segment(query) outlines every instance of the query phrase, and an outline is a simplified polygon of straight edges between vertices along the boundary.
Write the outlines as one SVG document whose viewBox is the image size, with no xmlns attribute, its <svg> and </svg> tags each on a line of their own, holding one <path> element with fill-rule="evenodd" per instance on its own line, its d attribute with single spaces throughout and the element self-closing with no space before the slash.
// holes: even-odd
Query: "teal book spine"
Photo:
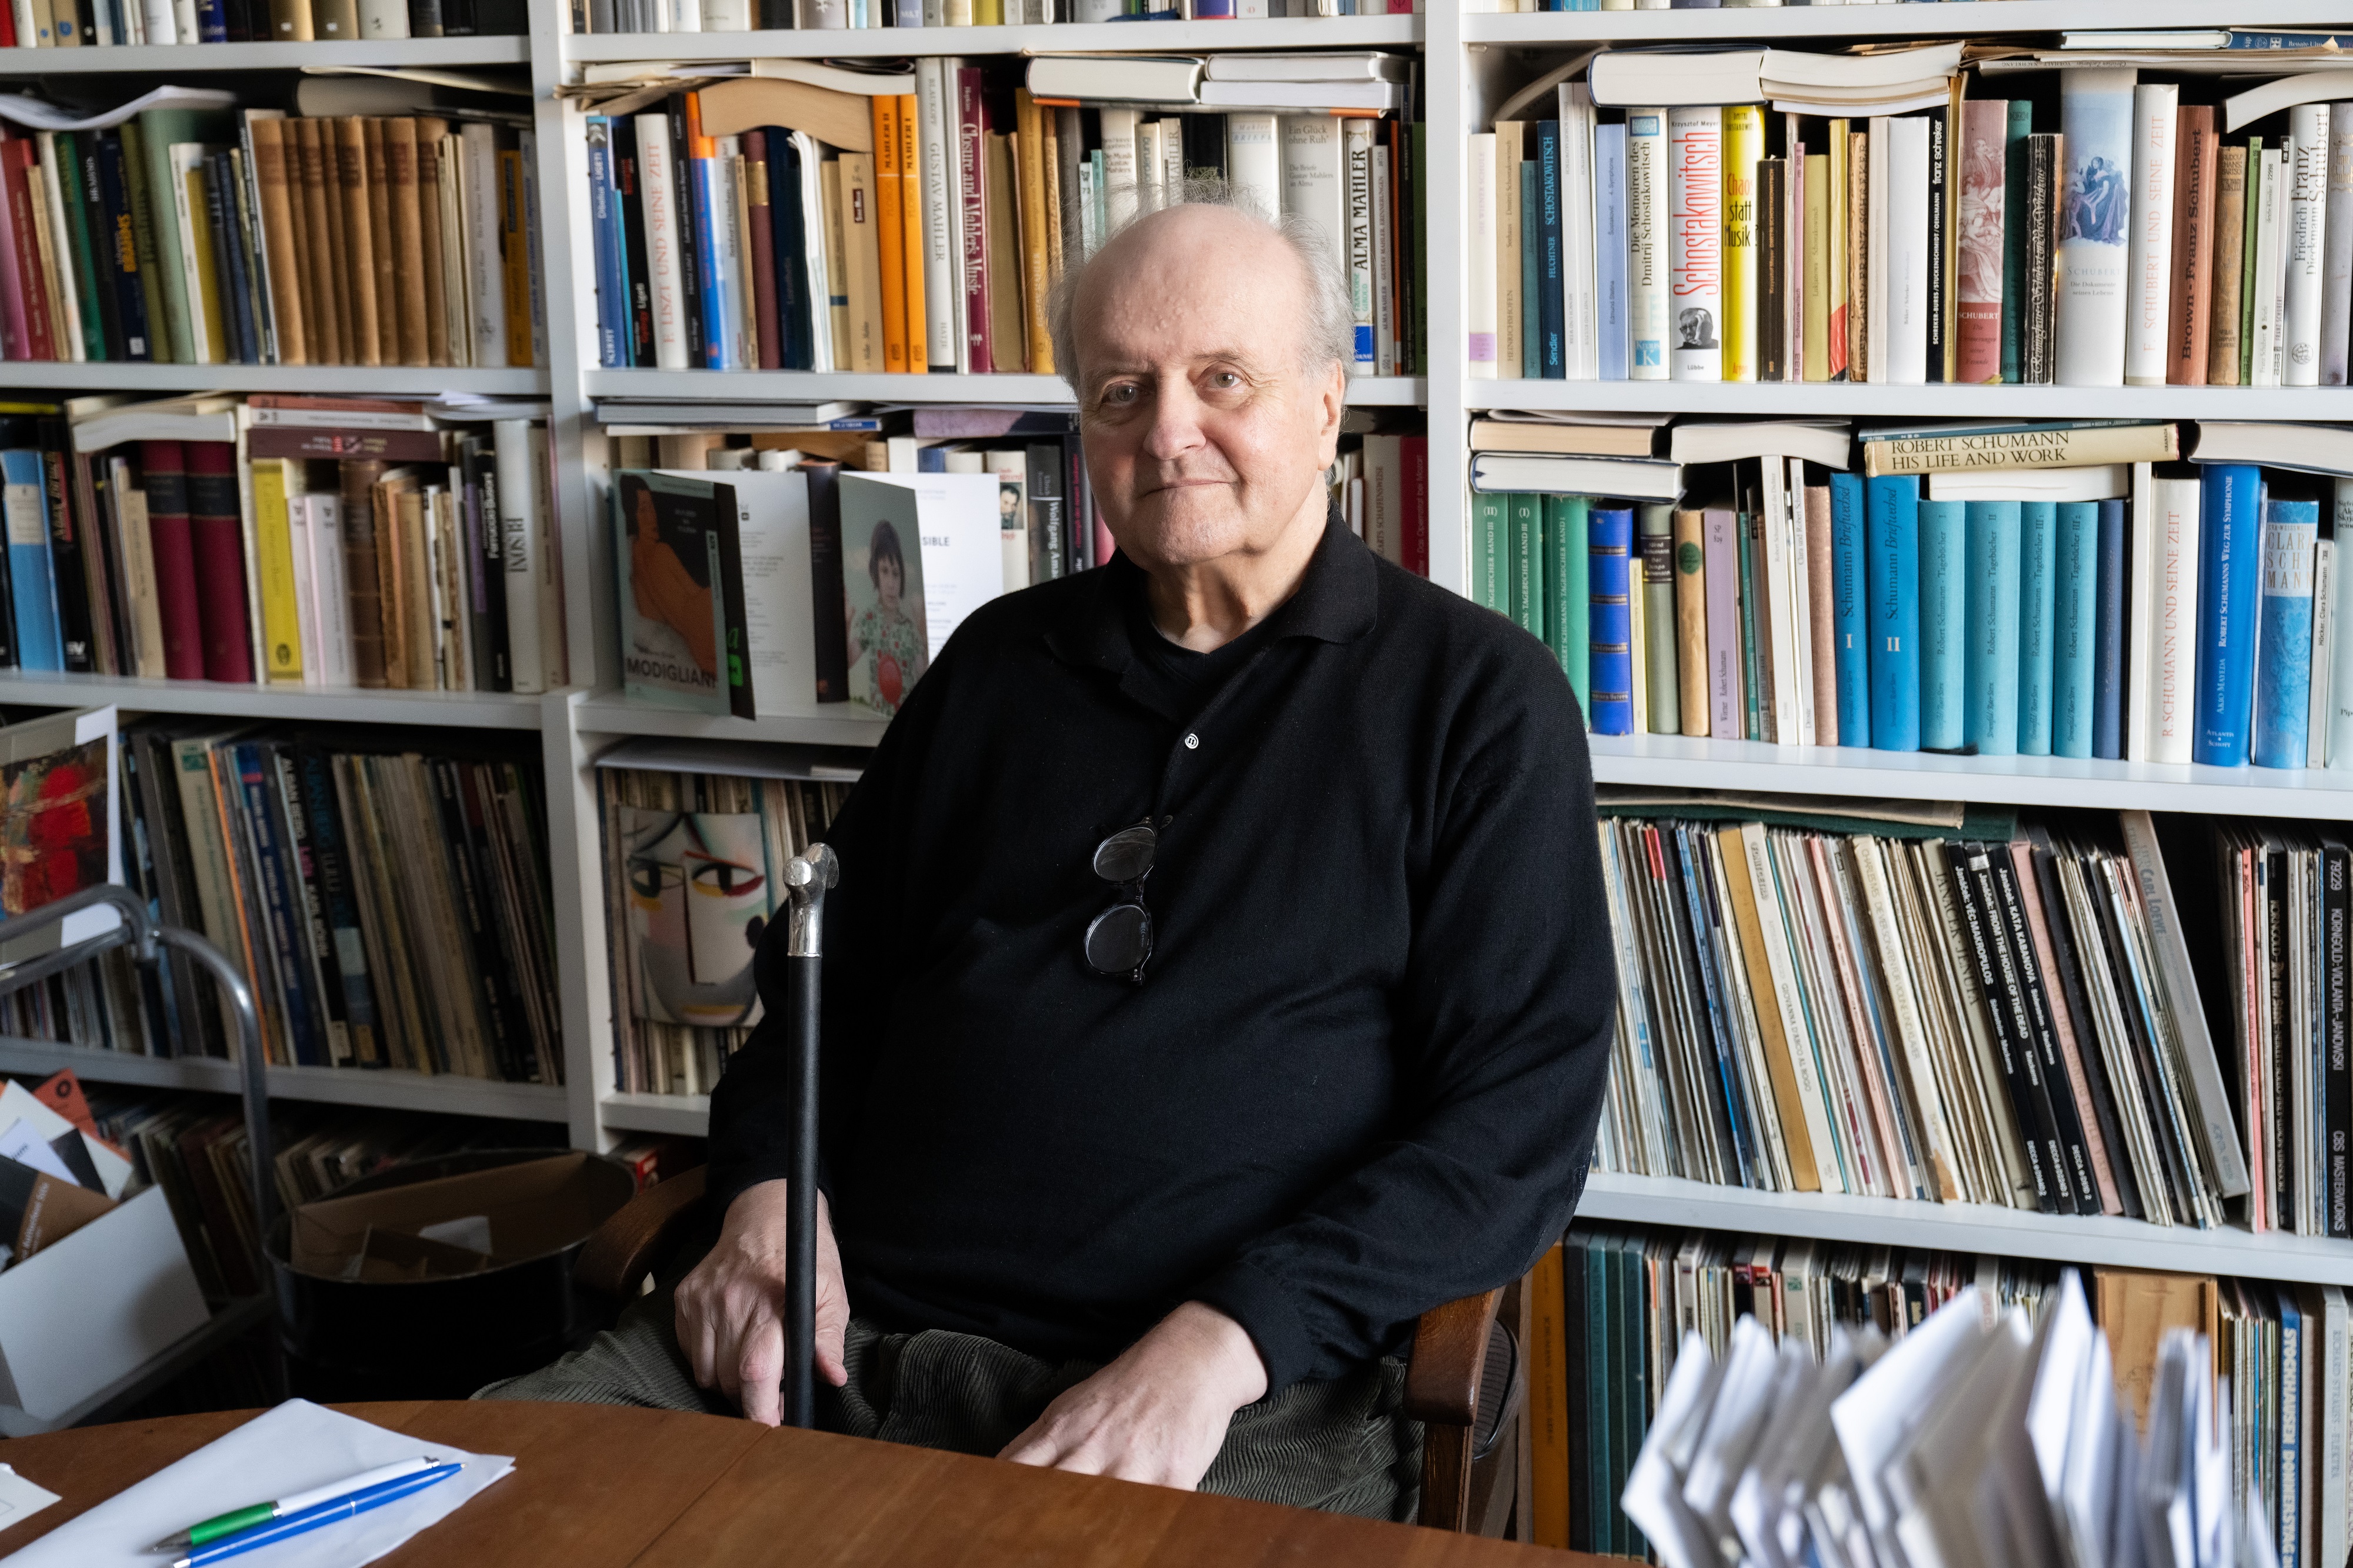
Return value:
<svg viewBox="0 0 2353 1568">
<path fill-rule="evenodd" d="M 1868 606 L 1872 635 L 1869 668 L 1870 740 L 1873 749 L 1907 752 L 1919 750 L 1918 552 L 1919 479 L 1915 475 L 1872 478 L 1866 481 L 1866 547 L 1868 558 Z"/>
<path fill-rule="evenodd" d="M 1544 497 L 1536 493 L 1508 493 L 1509 601 L 1511 616 L 1522 628 L 1542 639 L 1546 637 L 1545 605 Z"/>
<path fill-rule="evenodd" d="M 1918 508 L 1919 538 L 1920 746 L 1924 751 L 1957 752 L 1964 744 L 1963 702 L 1967 605 L 1966 580 L 1966 507 L 1960 501 L 1922 500 Z"/>
<path fill-rule="evenodd" d="M 2306 765 L 2312 654 L 2315 562 L 2318 516 L 2316 500 L 2269 500 L 2265 506 L 2261 549 L 2261 603 L 2255 675 L 2253 763 L 2266 768 L 2301 768 Z"/>
<path fill-rule="evenodd" d="M 1511 616 L 1509 497 L 1504 493 L 1476 492 L 1472 493 L 1472 597 L 1475 602 L 1500 614 Z"/>
<path fill-rule="evenodd" d="M 2021 593 L 2021 507 L 2017 501 L 1975 501 L 1968 503 L 1968 626 L 1965 743 L 1979 755 L 2015 755 L 2018 735 L 2019 597 Z"/>
<path fill-rule="evenodd" d="M 2021 502 L 2021 592 L 2019 606 L 2019 674 L 2017 752 L 2021 755 L 2042 756 L 2052 754 L 2053 728 L 2052 708 L 2057 546 L 2056 506 L 2047 501 Z"/>
<path fill-rule="evenodd" d="M 1521 260 L 1524 376 L 1534 377 L 1540 372 L 1543 349 L 1541 328 L 1535 325 L 1540 312 L 1542 225 L 1530 219 L 1539 211 L 1539 165 L 1532 157 L 1522 160 L 1518 172 L 1522 218 L 1519 226 Z"/>
<path fill-rule="evenodd" d="M 1758 602 L 1757 584 L 1762 572 L 1755 538 L 1756 514 L 1743 510 L 1736 514 L 1738 579 L 1738 630 L 1743 688 L 1742 721 L 1743 737 L 1752 742 L 1762 739 L 1761 660 L 1763 639 L 1758 634 L 1756 613 Z"/>
<path fill-rule="evenodd" d="M 1872 633 L 1868 608 L 1865 487 L 1860 476 L 1837 471 L 1831 475 L 1835 667 L 1840 745 L 1862 748 L 1871 746 L 1870 655 Z"/>
<path fill-rule="evenodd" d="M 2001 381 L 2013 384 L 2021 381 L 2021 306 L 2028 228 L 2027 211 L 2030 181 L 2025 151 L 2032 122 L 2032 100 L 2019 98 L 2009 101 L 2005 152 L 2004 222 L 2005 263 L 2001 321 Z"/>
<path fill-rule="evenodd" d="M 2093 754 L 2095 723 L 2096 677 L 2099 666 L 2100 505 L 2095 502 L 2065 502 L 2057 504 L 2052 682 L 2052 754 L 2085 759 Z"/>
<path fill-rule="evenodd" d="M 1672 530 L 1673 508 L 1665 502 L 1640 506 L 1641 564 L 1641 576 L 1645 606 L 1644 626 L 1647 663 L 1648 728 L 1653 733 L 1678 734 L 1682 727 Z"/>
<path fill-rule="evenodd" d="M 1567 674 L 1580 708 L 1590 718 L 1593 690 L 1590 676 L 1590 569 L 1588 529 L 1590 501 L 1583 496 L 1544 496 L 1545 567 L 1545 636 Z"/>
</svg>

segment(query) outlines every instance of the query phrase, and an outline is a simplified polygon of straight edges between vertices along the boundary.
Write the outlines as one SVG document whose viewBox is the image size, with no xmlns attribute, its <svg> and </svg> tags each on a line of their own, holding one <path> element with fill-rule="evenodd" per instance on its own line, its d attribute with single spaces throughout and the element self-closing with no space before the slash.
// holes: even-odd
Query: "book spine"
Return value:
<svg viewBox="0 0 2353 1568">
<path fill-rule="evenodd" d="M 619 224 L 610 163 L 610 120 L 602 116 L 588 116 L 585 122 L 590 224 L 594 247 L 598 363 L 605 368 L 625 368 L 628 363 L 625 346 L 628 306 L 621 279 Z"/>
<path fill-rule="evenodd" d="M 1918 480 L 1909 477 L 1869 479 L 1866 483 L 1865 535 L 1867 559 L 1867 612 L 1871 633 L 1869 648 L 1870 743 L 1875 749 L 1904 752 L 1919 750 L 1920 667 L 1918 643 Z"/>
<path fill-rule="evenodd" d="M 2022 538 L 2021 503 L 2014 501 L 1974 501 L 1968 503 L 1968 622 L 1966 743 L 1979 755 L 2013 755 L 2018 752 L 2019 668 Z"/>
<path fill-rule="evenodd" d="M 1484 491 L 1471 494 L 1472 558 L 1471 598 L 1477 604 L 1505 616 L 1510 616 L 1508 544 L 1508 506 L 1503 494 Z"/>
<path fill-rule="evenodd" d="M 1800 232 L 1802 380 L 1820 384 L 1833 378 L 1831 297 L 1832 279 L 1831 159 L 1825 154 L 1806 154 L 1802 160 L 1803 196 Z"/>
<path fill-rule="evenodd" d="M 1790 380 L 1791 343 L 1788 331 L 1791 254 L 1787 223 L 1790 162 L 1783 157 L 1760 160 L 1756 168 L 1757 209 L 1757 380 L 1782 383 Z"/>
<path fill-rule="evenodd" d="M 2332 617 L 2334 665 L 2331 674 L 2326 766 L 2335 770 L 2353 771 L 2353 557 L 2337 562 Z M 2333 538 L 2339 542 L 2353 542 L 2353 478 L 2335 480 L 2332 510 Z"/>
<path fill-rule="evenodd" d="M 1468 376 L 1491 379 L 1498 374 L 1497 276 L 1499 237 L 1499 194 L 1495 135 L 1482 132 L 1469 138 L 1469 268 L 1466 302 Z"/>
<path fill-rule="evenodd" d="M 2290 147 L 2265 150 L 2251 163 L 2250 200 L 2251 263 L 2242 331 L 2242 384 L 2263 388 L 2284 384 L 2285 317 L 2284 310 L 2289 216 L 2292 198 Z"/>
<path fill-rule="evenodd" d="M 2211 465 L 2203 469 L 2199 568 L 2193 761 L 2207 765 L 2241 766 L 2248 761 L 2260 571 L 2259 537 L 2263 505 L 2260 470 L 2242 465 Z"/>
<path fill-rule="evenodd" d="M 1581 709 L 1590 714 L 1593 687 L 1590 675 L 1591 609 L 1590 500 L 1583 497 L 1545 496 L 1542 500 L 1544 562 L 1541 624 L 1534 629 L 1550 645 L 1562 666 Z"/>
<path fill-rule="evenodd" d="M 2173 384 L 2204 385 L 2208 378 L 2209 321 L 2214 297 L 2214 250 L 2218 145 L 2211 106 L 2186 106 L 2178 110 L 2170 289 L 2168 298 L 2168 382 Z"/>
<path fill-rule="evenodd" d="M 2051 384 L 2056 374 L 2060 276 L 2060 208 L 2066 175 L 2062 136 L 2038 133 L 2028 138 L 2022 299 L 2021 307 L 2021 378 L 2026 384 Z"/>
<path fill-rule="evenodd" d="M 750 249 L 749 263 L 754 298 L 754 341 L 757 368 L 770 370 L 783 368 L 774 215 L 771 205 L 767 135 L 755 130 L 744 134 L 745 232 Z"/>
<path fill-rule="evenodd" d="M 160 607 L 166 674 L 173 679 L 204 679 L 204 643 L 193 538 L 190 533 L 184 449 L 180 442 L 141 442 L 139 456 Z M 18 586 L 15 595 L 20 648 L 19 660 L 24 662 L 24 587 Z M 10 561 L 12 584 L 16 577 L 19 559 L 12 540 Z"/>
<path fill-rule="evenodd" d="M 842 573 L 843 547 L 839 484 L 841 468 L 838 462 L 810 462 L 802 468 L 808 483 L 813 623 L 817 630 L 814 661 L 816 699 L 820 704 L 849 700 L 846 592 Z M 1034 475 L 1029 489 L 1033 504 L 1039 503 L 1042 491 Z"/>
<path fill-rule="evenodd" d="M 205 679 L 242 684 L 254 681 L 251 623 L 242 543 L 242 504 L 238 491 L 236 447 L 224 442 L 190 442 L 184 444 L 189 522 L 202 628 Z"/>
<path fill-rule="evenodd" d="M 2007 132 L 2011 105 L 2006 100 L 1971 100 L 1962 105 L 1957 294 L 1956 381 L 1965 384 L 1997 383 L 2004 379 L 2006 268 L 2010 249 L 2005 226 L 2009 205 Z"/>
<path fill-rule="evenodd" d="M 301 685 L 304 679 L 301 627 L 297 609 L 293 538 L 289 501 L 299 499 L 300 472 L 293 474 L 291 487 L 285 459 L 249 459 L 258 578 L 260 592 L 265 682 Z"/>
<path fill-rule="evenodd" d="M 962 337 L 961 242 L 957 232 L 962 208 L 955 195 L 954 138 L 955 89 L 952 61 L 929 57 L 918 61 L 916 100 L 920 146 L 919 176 L 922 189 L 925 341 L 931 374 L 954 374 L 957 363 L 956 347 Z"/>
<path fill-rule="evenodd" d="M 2335 541 L 2320 540 L 2316 542 L 2313 574 L 2312 634 L 2306 731 L 2306 755 L 2303 766 L 2319 770 L 2327 765 L 2326 751 L 2335 658 Z"/>
<path fill-rule="evenodd" d="M 1833 613 L 1837 743 L 1851 747 L 1870 747 L 1872 731 L 1871 658 L 1872 633 L 1868 605 L 1869 563 L 1864 481 L 1852 473 L 1835 472 L 1830 476 L 1831 592 Z"/>
<path fill-rule="evenodd" d="M 1377 374 L 1379 359 L 1377 334 L 1376 290 L 1377 287 L 1376 238 L 1374 218 L 1374 142 L 1371 121 L 1351 118 L 1342 125 L 1347 223 L 1346 267 L 1355 327 L 1353 371 L 1357 374 Z"/>
<path fill-rule="evenodd" d="M 1672 545 L 1674 574 L 1676 666 L 1681 733 L 1702 738 L 1712 733 L 1712 709 L 1708 639 L 1708 605 L 1704 563 L 1704 516 L 1700 510 L 1673 510 Z"/>
<path fill-rule="evenodd" d="M 2051 1147 L 2059 1195 L 2079 1214 L 2098 1214 L 2102 1206 L 2083 1114 L 2062 1056 L 2044 974 L 2037 954 L 2015 866 L 2005 847 L 1989 847 L 1989 868 L 1998 900 L 1989 908 L 1997 910 L 2005 971 L 2014 972 L 2026 1028 L 2024 1045 L 2038 1079 L 2039 1108 L 2044 1110 L 2052 1134 Z"/>
<path fill-rule="evenodd" d="M 1746 645 L 1740 634 L 1740 518 L 1737 512 L 1721 507 L 1704 510 L 1706 645 L 1706 710 L 1710 734 L 1714 739 L 1739 741 L 1746 738 L 1741 673 Z"/>
<path fill-rule="evenodd" d="M 986 139 L 987 127 L 981 71 L 976 68 L 959 68 L 955 82 L 955 122 L 962 249 L 961 273 L 966 357 L 970 373 L 984 374 L 994 370 L 988 297 L 988 252 L 987 233 Z"/>
<path fill-rule="evenodd" d="M 1598 376 L 1594 204 L 1596 189 L 1593 159 L 1594 109 L 1585 82 L 1563 83 L 1556 92 L 1561 129 L 1560 164 L 1563 246 L 1564 349 L 1567 379 L 1589 382 Z"/>
<path fill-rule="evenodd" d="M 2248 176 L 2253 172 L 2247 147 L 2217 144 L 2215 178 L 2216 207 L 2212 247 L 2213 285 L 2209 313 L 2208 384 L 2232 385 L 2240 384 L 2241 334 L 2244 278 L 2243 247 L 2248 211 Z"/>
<path fill-rule="evenodd" d="M 1631 734 L 1634 727 L 1631 697 L 1633 679 L 1630 605 L 1633 590 L 1630 576 L 1634 515 L 1630 509 L 1596 507 L 1588 514 L 1590 561 L 1590 726 L 1594 733 L 1610 735 Z"/>
<path fill-rule="evenodd" d="M 2100 622 L 2100 502 L 2064 502 L 2057 504 L 2052 652 L 2051 710 L 2051 752 L 2055 755 L 2083 759 L 2094 755 Z"/>
<path fill-rule="evenodd" d="M 2321 850 L 2322 928 L 2320 934 L 2323 982 L 2322 1106 L 2326 1126 L 2325 1174 L 2326 1232 L 2340 1240 L 2353 1234 L 2353 1005 L 2348 992 L 2348 971 L 2353 971 L 2353 858 L 2342 845 L 2331 843 Z M 2347 1397 L 2345 1373 L 2336 1370 L 2332 1404 Z M 2331 1434 L 2330 1444 L 2341 1466 L 2344 1436 L 2341 1429 Z M 2342 1516 L 2332 1546 L 2344 1544 Z M 2341 1358 L 2345 1346 L 2333 1344 L 2328 1354 Z"/>
<path fill-rule="evenodd" d="M 1546 640 L 1545 625 L 1546 553 L 1544 548 L 1544 497 L 1533 493 L 1515 492 L 1509 494 L 1508 539 L 1511 617 L 1522 628 L 1541 640 Z"/>
<path fill-rule="evenodd" d="M 1865 438 L 1862 444 L 1866 477 L 1931 473 L 1942 470 L 1986 471 L 2084 467 L 2175 460 L 2179 455 L 2178 426 L 2168 425 L 2126 425 L 2071 429 L 2058 426 L 2038 426 L 2005 431 Z"/>
<path fill-rule="evenodd" d="M 1722 247 L 1723 128 L 1720 110 L 1713 106 L 1683 106 L 1669 110 L 1669 189 L 1671 236 L 1672 379 L 1713 382 L 1723 380 L 1723 345 L 1719 329 L 1722 317 L 1724 276 Z"/>
<path fill-rule="evenodd" d="M 2134 70 L 2076 68 L 2061 72 L 2062 133 L 2066 159 L 2066 200 L 2060 236 L 2056 382 L 2065 385 L 2117 385 L 2124 380 L 2134 147 Z"/>
<path fill-rule="evenodd" d="M 2017 746 L 2020 755 L 2042 756 L 2052 754 L 2052 696 L 2054 664 L 2057 580 L 2057 516 L 2054 502 L 2021 502 L 2020 594 L 2018 600 L 2018 650 Z"/>
<path fill-rule="evenodd" d="M 906 374 L 911 363 L 910 345 L 923 328 L 921 322 L 911 323 L 908 320 L 903 225 L 905 173 L 902 164 L 902 144 L 898 127 L 898 94 L 875 94 L 871 100 L 875 161 L 873 198 L 877 208 L 875 228 L 878 251 L 883 372 Z"/>
<path fill-rule="evenodd" d="M 1919 545 L 1920 746 L 1926 751 L 1957 752 L 1963 745 L 1968 620 L 1966 507 L 1961 501 L 1925 500 L 1919 503 Z"/>
<path fill-rule="evenodd" d="M 1928 380 L 1932 342 L 1931 254 L 1935 247 L 1930 182 L 1933 159 L 1928 117 L 1908 116 L 1890 120 L 1886 140 L 1887 246 L 1884 360 L 1874 351 L 1873 380 L 1896 384 L 1923 384 Z"/>
<path fill-rule="evenodd" d="M 1538 351 L 1531 375 L 1545 379 L 1564 379 L 1567 372 L 1564 334 L 1564 233 L 1561 192 L 1561 125 L 1557 120 L 1536 122 L 1536 175 L 1539 195 L 1539 213 L 1536 232 L 1539 261 L 1535 319 Z"/>
<path fill-rule="evenodd" d="M 18 668 L 63 672 L 66 663 L 46 499 L 46 479 L 39 452 L 30 449 L 0 450 L 0 514 L 5 514 L 9 576 L 17 643 Z"/>
<path fill-rule="evenodd" d="M 2325 227 L 2330 184 L 2331 105 L 2321 103 L 2299 105 L 2290 110 L 2292 134 L 2288 155 L 2287 237 L 2284 248 L 2284 384 L 2301 387 L 2321 384 L 2327 266 Z"/>
<path fill-rule="evenodd" d="M 1636 653 L 1644 659 L 1648 712 L 1636 717 L 1647 732 L 1667 734 L 1681 733 L 1680 674 L 1677 666 L 1678 637 L 1673 534 L 1674 510 L 1670 503 L 1647 503 L 1639 508 L 1644 647 Z"/>
<path fill-rule="evenodd" d="M 2256 766 L 2298 769 L 2306 765 L 2313 645 L 2314 565 L 2318 521 L 2315 501 L 2267 500 L 2261 534 L 2259 622 L 2252 759 Z"/>
<path fill-rule="evenodd" d="M 1668 379 L 1671 312 L 1670 263 L 1672 250 L 1670 225 L 1671 204 L 1665 110 L 1658 109 L 1632 109 L 1626 112 L 1627 270 L 1629 377 L 1638 381 Z"/>
<path fill-rule="evenodd" d="M 1926 376 L 1930 382 L 1951 382 L 1955 372 L 1955 227 L 1957 217 L 1953 205 L 1957 175 L 1953 158 L 1958 100 L 1957 91 L 1951 103 L 1925 115 L 1928 143 L 1927 349 Z"/>
<path fill-rule="evenodd" d="M 2135 521 L 2135 572 L 2144 557 L 2148 561 L 2148 609 L 2146 616 L 2136 608 L 2130 657 L 2148 671 L 2146 760 L 2177 764 L 2192 761 L 2196 702 L 2201 562 L 2201 513 L 2205 498 L 2200 480 L 2154 480 L 2147 529 Z"/>
<path fill-rule="evenodd" d="M 1947 842 L 1943 846 L 1951 870 L 1954 891 L 1968 940 L 1961 955 L 1976 980 L 1976 999 L 1982 1003 L 1986 1036 L 1994 1046 L 2005 1091 L 2017 1120 L 2038 1210 L 2055 1214 L 2073 1205 L 2060 1203 L 2047 1121 L 2035 1094 L 2022 1016 L 2015 1005 L 2014 972 L 2006 973 L 1999 959 L 1998 918 L 1992 903 L 1989 857 L 1985 845 Z"/>
<path fill-rule="evenodd" d="M 2143 84 L 2134 88 L 2129 237 L 2125 290 L 2126 310 L 2124 374 L 2126 384 L 2165 384 L 2169 369 L 2169 302 L 2174 269 L 2171 250 L 2174 237 L 2179 89 L 2171 85 Z"/>
<path fill-rule="evenodd" d="M 1760 301 L 1758 294 L 1757 165 L 1765 149 L 1762 110 L 1746 104 L 1722 110 L 1721 132 L 1721 380 L 1752 382 L 1758 379 L 1757 352 Z"/>
<path fill-rule="evenodd" d="M 501 534 L 512 690 L 519 693 L 543 692 L 547 686 L 539 589 L 544 527 L 539 513 L 540 486 L 534 474 L 531 421 L 501 418 L 492 424 L 497 479 L 497 515 Z"/>
<path fill-rule="evenodd" d="M 1617 383 L 1629 379 L 1630 326 L 1627 164 L 1628 136 L 1625 125 L 1598 125 L 1594 131 L 1596 298 L 1599 379 Z"/>
<path fill-rule="evenodd" d="M 2342 385 L 2348 381 L 2349 336 L 2353 336 L 2353 109 L 2338 115 L 2332 106 L 2325 221 L 2325 244 L 2322 322 L 2320 331 L 2320 385 Z"/>
</svg>

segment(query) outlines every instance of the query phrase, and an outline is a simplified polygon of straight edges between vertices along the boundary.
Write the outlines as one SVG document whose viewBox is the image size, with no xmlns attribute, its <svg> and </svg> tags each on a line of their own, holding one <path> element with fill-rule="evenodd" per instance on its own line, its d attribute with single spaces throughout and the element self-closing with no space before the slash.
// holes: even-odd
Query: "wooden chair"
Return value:
<svg viewBox="0 0 2353 1568">
<path fill-rule="evenodd" d="M 1407 1376 L 1406 1411 L 1424 1425 L 1423 1474 L 1419 1521 L 1428 1527 L 1493 1536 L 1502 1535 L 1514 1500 L 1516 1433 L 1525 1381 L 1514 1337 L 1498 1315 L 1506 1292 L 1498 1289 L 1424 1312 L 1418 1323 Z M 575 1281 L 622 1304 L 639 1295 L 646 1279 L 702 1219 L 705 1172 L 699 1168 L 668 1179 L 641 1193 L 605 1222 L 589 1238 L 575 1264 Z"/>
</svg>

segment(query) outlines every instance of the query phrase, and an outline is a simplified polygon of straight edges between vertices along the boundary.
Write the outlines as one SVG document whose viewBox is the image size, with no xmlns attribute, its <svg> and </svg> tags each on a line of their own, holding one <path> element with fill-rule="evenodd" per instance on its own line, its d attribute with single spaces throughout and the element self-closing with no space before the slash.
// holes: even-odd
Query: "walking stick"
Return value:
<svg viewBox="0 0 2353 1568">
<path fill-rule="evenodd" d="M 789 898 L 786 959 L 787 1059 L 792 1137 L 788 1199 L 788 1238 L 784 1415 L 786 1425 L 807 1429 L 814 1425 L 818 1104 L 822 916 L 825 893 L 839 880 L 839 861 L 828 846 L 819 842 L 787 864 L 785 876 Z"/>
</svg>

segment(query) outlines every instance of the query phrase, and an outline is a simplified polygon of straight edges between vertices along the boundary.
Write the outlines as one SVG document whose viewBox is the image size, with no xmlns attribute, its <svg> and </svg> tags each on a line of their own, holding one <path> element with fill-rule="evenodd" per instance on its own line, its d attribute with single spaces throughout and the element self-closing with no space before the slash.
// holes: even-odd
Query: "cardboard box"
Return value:
<svg viewBox="0 0 2353 1568">
<path fill-rule="evenodd" d="M 130 1373 L 206 1322 L 211 1315 L 188 1263 L 181 1237 L 162 1188 L 152 1187 L 11 1268 L 0 1271 L 0 1401 L 43 1418 L 57 1416 Z"/>
<path fill-rule="evenodd" d="M 474 1218 L 487 1220 L 490 1267 L 499 1268 L 548 1256 L 582 1240 L 634 1194 L 634 1181 L 621 1166 L 576 1152 L 303 1205 L 292 1214 L 290 1265 L 300 1272 L 331 1279 L 422 1279 L 449 1278 L 480 1270 L 481 1253 L 454 1247 L 397 1247 L 391 1237 L 416 1237 L 421 1229 Z"/>
</svg>

